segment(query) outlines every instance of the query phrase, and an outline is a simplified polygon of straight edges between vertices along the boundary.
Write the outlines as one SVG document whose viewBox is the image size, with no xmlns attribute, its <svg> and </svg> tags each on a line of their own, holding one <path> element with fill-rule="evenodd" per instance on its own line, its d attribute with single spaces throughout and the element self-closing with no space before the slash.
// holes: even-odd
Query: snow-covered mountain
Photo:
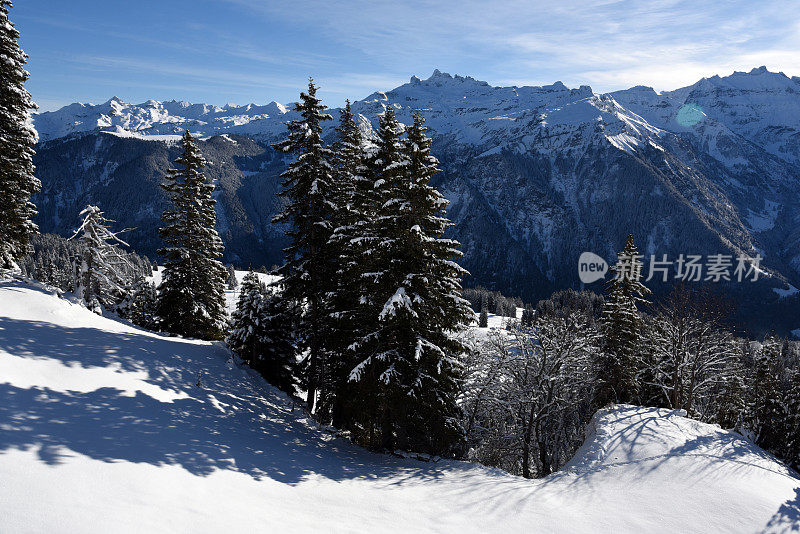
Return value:
<svg viewBox="0 0 800 534">
<path fill-rule="evenodd" d="M 79 304 L 52 294 L 47 288 L 17 280 L 1 280 L 0 291 L 0 532 L 26 533 L 297 532 L 566 532 L 675 533 L 741 532 L 788 533 L 800 529 L 800 481 L 793 472 L 741 436 L 683 417 L 680 412 L 623 405 L 599 411 L 590 425 L 584 445 L 563 470 L 541 480 L 528 480 L 475 464 L 452 461 L 425 462 L 370 453 L 324 431 L 297 406 L 251 370 L 237 364 L 222 344 L 163 336 L 94 314 Z"/>
<path fill-rule="evenodd" d="M 249 104 L 242 106 L 227 105 L 223 107 L 177 101 L 160 102 L 152 100 L 136 105 L 126 103 L 115 97 L 101 104 L 74 103 L 54 112 L 46 112 L 36 115 L 35 122 L 41 142 L 77 133 L 100 131 L 113 132 L 121 134 L 154 136 L 174 134 L 188 129 L 210 135 L 253 124 L 255 132 L 275 122 L 287 111 L 285 106 L 275 102 L 264 105 Z"/>
<path fill-rule="evenodd" d="M 471 284 L 480 284 L 534 301 L 556 288 L 577 286 L 576 263 L 581 251 L 593 251 L 610 260 L 632 232 L 644 254 L 739 254 L 764 256 L 767 283 L 731 286 L 734 299 L 744 305 L 739 316 L 785 333 L 800 327 L 800 296 L 791 290 L 800 284 L 800 79 L 762 69 L 704 79 L 689 87 L 659 94 L 644 86 L 607 94 L 595 94 L 588 85 L 572 90 L 560 82 L 544 87 L 495 87 L 468 77 L 454 76 L 436 71 L 426 81 L 413 76 L 409 83 L 352 103 L 365 132 L 370 135 L 386 105 L 394 106 L 401 121 L 408 122 L 414 109 L 424 112 L 443 171 L 435 182 L 451 201 L 449 214 L 455 223 L 453 235 L 462 241 Z M 174 138 L 186 128 L 206 139 L 202 148 L 213 165 L 208 170 L 220 186 L 219 218 L 229 260 L 243 265 L 280 263 L 281 229 L 267 223 L 279 206 L 274 197 L 285 161 L 268 146 L 285 135 L 285 122 L 295 117 L 291 108 L 279 104 L 217 107 L 171 102 L 130 105 L 115 99 L 100 105 L 75 104 L 34 117 L 41 139 L 36 164 L 45 189 L 36 199 L 43 230 L 65 233 L 75 224 L 77 213 L 86 202 L 97 202 L 122 225 L 138 227 L 129 240 L 142 252 L 152 254 L 159 245 L 155 230 L 163 199 L 156 184 L 175 155 Z M 326 124 L 331 140 L 336 121 Z"/>
</svg>

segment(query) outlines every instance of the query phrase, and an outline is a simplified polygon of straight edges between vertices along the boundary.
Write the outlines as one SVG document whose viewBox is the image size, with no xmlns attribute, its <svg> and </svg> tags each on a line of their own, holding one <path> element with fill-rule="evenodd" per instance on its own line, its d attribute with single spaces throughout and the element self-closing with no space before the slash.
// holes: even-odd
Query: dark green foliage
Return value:
<svg viewBox="0 0 800 534">
<path fill-rule="evenodd" d="M 724 378 L 724 384 L 717 399 L 718 410 L 714 422 L 726 429 L 733 429 L 740 428 L 742 424 L 742 418 L 746 408 L 746 389 L 744 369 L 739 360 L 735 360 L 730 363 L 727 374 Z"/>
<path fill-rule="evenodd" d="M 147 329 L 154 330 L 158 328 L 158 319 L 157 315 L 158 307 L 158 294 L 154 283 L 145 279 L 141 277 L 130 287 L 127 298 L 118 306 L 118 311 L 121 316 L 131 321 L 132 323 Z"/>
<path fill-rule="evenodd" d="M 30 237 L 38 230 L 31 219 L 37 213 L 29 198 L 40 189 L 40 183 L 34 176 L 33 158 L 36 135 L 30 121 L 30 110 L 37 108 L 23 84 L 29 79 L 29 73 L 23 69 L 28 57 L 18 47 L 19 33 L 9 19 L 9 9 L 13 4 L 7 0 L 0 0 L 0 269 L 13 267 L 27 255 Z"/>
<path fill-rule="evenodd" d="M 754 435 L 755 442 L 763 448 L 778 452 L 784 447 L 787 441 L 787 429 L 788 415 L 783 380 L 783 363 L 781 359 L 781 345 L 779 340 L 768 336 L 754 355 L 753 375 L 748 393 L 748 409 L 745 422 L 746 426 Z"/>
<path fill-rule="evenodd" d="M 447 201 L 428 183 L 437 170 L 437 160 L 430 155 L 431 140 L 426 136 L 422 117 L 416 113 L 406 141 L 400 139 L 404 128 L 396 121 L 392 107 L 387 107 L 380 123 L 378 150 L 373 165 L 379 197 L 373 229 L 376 239 L 371 254 L 370 290 L 364 305 L 374 313 L 370 329 L 356 346 L 363 358 L 351 374 L 351 380 L 358 384 L 369 410 L 364 413 L 358 438 L 372 446 L 388 449 L 400 448 L 440 454 L 455 454 L 461 445 L 463 434 L 458 421 L 459 409 L 455 401 L 461 367 L 460 356 L 466 349 L 454 335 L 473 319 L 473 314 L 460 295 L 460 278 L 465 272 L 453 260 L 459 256 L 458 242 L 440 238 L 450 224 L 444 215 Z"/>
<path fill-rule="evenodd" d="M 182 139 L 182 154 L 175 162 L 178 168 L 169 170 L 162 186 L 171 198 L 172 206 L 162 214 L 163 225 L 159 232 L 166 246 L 159 251 L 165 261 L 163 277 L 159 290 L 158 313 L 163 330 L 184 336 L 208 339 L 222 339 L 226 317 L 225 313 L 224 290 L 227 272 L 220 260 L 224 248 L 215 228 L 216 224 L 215 201 L 212 197 L 214 186 L 207 181 L 203 173 L 205 162 L 192 135 L 187 130 Z"/>
<path fill-rule="evenodd" d="M 628 234 L 626 247 L 618 255 L 617 265 L 613 268 L 614 277 L 609 281 L 601 325 L 604 339 L 603 350 L 598 355 L 596 362 L 597 382 L 598 380 L 596 403 L 598 407 L 611 403 L 637 403 L 640 387 L 637 375 L 643 366 L 641 340 L 644 328 L 644 322 L 638 307 L 648 303 L 645 297 L 651 292 L 640 282 L 642 268 L 641 257 L 634 243 L 633 236 Z"/>
<path fill-rule="evenodd" d="M 523 310 L 520 319 L 520 327 L 532 327 L 534 322 L 535 313 L 532 307 L 526 306 Z"/>
<path fill-rule="evenodd" d="M 786 403 L 787 419 L 786 423 L 787 431 L 785 447 L 786 452 L 784 456 L 787 462 L 797 470 L 800 468 L 800 368 L 794 368 L 789 375 L 787 400 Z"/>
<path fill-rule="evenodd" d="M 292 324 L 288 322 L 292 315 L 284 306 L 281 293 L 269 290 L 252 270 L 243 280 L 241 290 L 236 309 L 231 315 L 231 329 L 226 341 L 232 350 L 237 354 L 251 367 L 256 370 L 269 382 L 287 393 L 294 394 L 296 366 L 294 356 L 294 349 L 291 338 Z"/>
<path fill-rule="evenodd" d="M 367 307 L 362 305 L 361 298 L 368 290 L 369 281 L 363 276 L 368 272 L 371 261 L 369 251 L 374 241 L 371 231 L 371 223 L 376 205 L 376 198 L 366 165 L 364 141 L 348 102 L 341 114 L 337 140 L 334 146 L 336 205 L 332 214 L 333 232 L 328 245 L 332 255 L 338 259 L 338 268 L 335 274 L 335 288 L 330 292 L 329 321 L 333 328 L 327 342 L 328 352 L 334 356 L 329 361 L 327 377 L 329 396 L 320 399 L 318 413 L 323 421 L 331 421 L 335 426 L 346 427 L 353 410 L 354 391 L 349 381 L 349 373 L 358 361 L 358 355 L 353 346 L 364 334 L 366 326 L 370 320 Z"/>
<path fill-rule="evenodd" d="M 227 274 L 226 285 L 229 290 L 234 290 L 237 288 L 238 284 L 234 267 L 231 263 L 226 266 Z"/>
<path fill-rule="evenodd" d="M 227 344 L 248 364 L 252 363 L 257 357 L 260 350 L 259 343 L 260 335 L 259 331 L 261 320 L 261 310 L 262 302 L 266 297 L 268 292 L 265 284 L 259 280 L 258 276 L 251 270 L 243 279 L 236 308 L 231 315 L 231 328 L 226 340 Z"/>
<path fill-rule="evenodd" d="M 330 372 L 326 344 L 331 328 L 330 322 L 329 295 L 335 288 L 337 262 L 328 243 L 334 229 L 332 221 L 339 196 L 334 184 L 331 150 L 324 145 L 322 138 L 322 122 L 332 118 L 323 112 L 326 108 L 316 95 L 317 88 L 310 79 L 307 93 L 302 93 L 294 108 L 302 117 L 288 123 L 289 136 L 286 140 L 273 146 L 278 150 L 295 155 L 295 159 L 283 174 L 283 189 L 280 194 L 286 203 L 282 212 L 273 221 L 290 223 L 287 233 L 292 243 L 284 250 L 286 263 L 279 270 L 283 280 L 285 298 L 302 305 L 296 333 L 299 351 L 307 354 L 304 364 L 308 398 L 308 409 L 314 413 L 317 397 L 326 398 L 331 394 L 327 391 Z"/>
<path fill-rule="evenodd" d="M 482 328 L 484 328 L 488 327 L 488 314 L 486 309 L 482 309 L 479 316 L 478 326 Z"/>
</svg>

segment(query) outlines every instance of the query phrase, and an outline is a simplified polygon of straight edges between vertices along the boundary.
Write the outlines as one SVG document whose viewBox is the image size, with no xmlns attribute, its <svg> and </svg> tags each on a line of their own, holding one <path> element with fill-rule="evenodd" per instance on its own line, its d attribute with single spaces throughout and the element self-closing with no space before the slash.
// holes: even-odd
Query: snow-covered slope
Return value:
<svg viewBox="0 0 800 534">
<path fill-rule="evenodd" d="M 744 439 L 669 411 L 623 406 L 600 412 L 593 421 L 587 442 L 564 471 L 533 482 L 469 463 L 445 461 L 428 463 L 369 453 L 323 432 L 284 396 L 265 384 L 261 378 L 229 361 L 229 353 L 219 344 L 159 336 L 92 313 L 37 286 L 18 281 L 2 281 L 0 289 L 0 533 L 319 532 L 793 532 L 800 528 L 800 482 L 783 466 Z"/>
</svg>

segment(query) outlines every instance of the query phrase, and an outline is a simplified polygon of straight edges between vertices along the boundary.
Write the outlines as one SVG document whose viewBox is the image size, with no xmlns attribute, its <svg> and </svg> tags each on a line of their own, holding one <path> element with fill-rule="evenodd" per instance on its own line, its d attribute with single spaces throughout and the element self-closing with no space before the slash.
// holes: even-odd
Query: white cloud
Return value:
<svg viewBox="0 0 800 534">
<path fill-rule="evenodd" d="M 731 0 L 724 2 L 704 2 L 681 0 L 611 0 L 590 2 L 574 0 L 489 2 L 477 1 L 417 1 L 388 3 L 368 0 L 333 3 L 316 0 L 288 1 L 226 0 L 272 19 L 279 18 L 290 24 L 304 25 L 367 57 L 383 71 L 408 73 L 419 65 L 455 65 L 462 73 L 480 77 L 493 83 L 555 81 L 590 84 L 597 90 L 609 90 L 645 83 L 660 89 L 669 89 L 695 82 L 698 78 L 768 64 L 776 69 L 800 74 L 799 34 L 800 18 L 782 2 Z"/>
</svg>

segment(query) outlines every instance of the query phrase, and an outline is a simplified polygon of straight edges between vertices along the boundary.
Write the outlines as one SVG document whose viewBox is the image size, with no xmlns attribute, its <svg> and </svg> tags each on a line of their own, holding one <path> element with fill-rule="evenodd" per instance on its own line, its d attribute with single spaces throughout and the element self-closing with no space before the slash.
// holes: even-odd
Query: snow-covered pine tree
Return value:
<svg viewBox="0 0 800 534">
<path fill-rule="evenodd" d="M 291 338 L 291 325 L 286 322 L 291 315 L 283 308 L 280 295 L 270 291 L 252 270 L 244 277 L 236 309 L 231 315 L 231 330 L 226 340 L 231 349 L 236 353 L 251 367 L 257 370 L 267 381 L 286 392 L 294 394 L 295 372 L 294 349 Z"/>
<path fill-rule="evenodd" d="M 789 389 L 787 397 L 787 434 L 786 459 L 791 466 L 796 469 L 800 468 L 800 369 L 793 369 L 789 378 Z"/>
<path fill-rule="evenodd" d="M 288 222 L 291 228 L 286 231 L 292 242 L 285 250 L 285 264 L 278 270 L 283 279 L 285 297 L 298 303 L 302 312 L 297 325 L 298 349 L 306 354 L 304 375 L 309 409 L 313 413 L 319 396 L 325 399 L 331 394 L 325 388 L 328 369 L 326 341 L 331 334 L 329 296 L 335 288 L 337 258 L 331 254 L 331 249 L 328 245 L 333 229 L 331 221 L 335 210 L 336 193 L 332 165 L 333 153 L 322 141 L 322 122 L 332 117 L 324 112 L 326 107 L 316 95 L 317 88 L 310 79 L 307 92 L 302 92 L 294 108 L 302 117 L 288 123 L 289 138 L 272 146 L 282 152 L 295 154 L 296 158 L 282 175 L 283 189 L 280 194 L 286 201 L 283 211 L 274 218 L 273 222 Z"/>
<path fill-rule="evenodd" d="M 370 178 L 365 143 L 348 100 L 340 115 L 340 123 L 337 129 L 338 139 L 334 145 L 335 179 L 336 199 L 332 218 L 333 230 L 329 243 L 331 256 L 338 257 L 338 268 L 335 274 L 335 286 L 331 294 L 329 311 L 331 323 L 334 327 L 327 341 L 328 352 L 333 355 L 328 366 L 327 387 L 331 393 L 327 399 L 321 399 L 317 411 L 322 420 L 330 420 L 338 428 L 349 428 L 350 402 L 354 397 L 348 378 L 350 370 L 357 364 L 357 353 L 352 349 L 363 334 L 368 319 L 363 312 L 369 308 L 361 304 L 361 299 L 366 293 L 364 274 L 369 271 L 370 257 L 369 251 L 375 240 L 371 233 L 371 225 L 376 207 L 376 196 L 373 189 L 374 179 Z"/>
<path fill-rule="evenodd" d="M 785 396 L 782 390 L 782 371 L 780 358 L 781 348 L 781 341 L 774 337 L 768 336 L 754 354 L 754 364 L 753 375 L 748 394 L 748 408 L 746 416 L 745 426 L 752 432 L 755 442 L 761 447 L 774 453 L 780 453 L 787 441 L 786 426 L 788 416 Z"/>
<path fill-rule="evenodd" d="M 257 358 L 259 349 L 259 329 L 261 325 L 260 317 L 261 303 L 267 296 L 267 287 L 252 270 L 243 278 L 236 308 L 231 314 L 230 329 L 226 341 L 230 348 L 243 359 L 246 363 L 250 364 Z"/>
<path fill-rule="evenodd" d="M 154 330 L 158 328 L 158 319 L 157 315 L 158 295 L 157 290 L 154 283 L 142 276 L 137 279 L 128 291 L 128 295 L 118 308 L 121 315 L 129 320 L 133 323 L 144 328 Z"/>
<path fill-rule="evenodd" d="M 292 302 L 285 299 L 282 292 L 278 288 L 272 287 L 266 298 L 262 299 L 259 311 L 260 321 L 260 337 L 259 342 L 260 348 L 257 358 L 251 365 L 271 384 L 292 395 L 296 393 L 295 386 L 298 382 L 298 368 L 295 356 L 294 340 L 292 336 L 293 326 L 297 316 L 297 309 L 292 307 Z"/>
<path fill-rule="evenodd" d="M 478 326 L 482 328 L 487 328 L 488 326 L 488 313 L 486 309 L 482 307 L 479 317 Z"/>
<path fill-rule="evenodd" d="M 739 357 L 730 360 L 728 368 L 724 375 L 724 383 L 718 396 L 715 400 L 717 407 L 717 413 L 713 422 L 726 429 L 738 429 L 742 422 L 742 417 L 746 409 L 746 396 L 745 375 L 744 370 Z"/>
<path fill-rule="evenodd" d="M 238 282 L 236 277 L 236 273 L 233 265 L 229 263 L 226 267 L 227 275 L 226 283 L 228 290 L 234 291 L 238 286 Z"/>
<path fill-rule="evenodd" d="M 82 223 L 70 239 L 78 238 L 81 248 L 80 258 L 77 262 L 74 283 L 76 295 L 95 313 L 101 313 L 103 308 L 110 309 L 123 299 L 128 282 L 123 274 L 133 268 L 117 245 L 129 246 L 117 235 L 122 232 L 112 232 L 107 225 L 113 222 L 105 218 L 103 213 L 98 207 L 89 205 L 80 214 L 83 218 Z"/>
<path fill-rule="evenodd" d="M 459 256 L 458 243 L 441 237 L 451 223 L 445 216 L 447 202 L 429 182 L 437 170 L 438 161 L 430 154 L 431 140 L 426 136 L 423 118 L 416 113 L 405 143 L 400 138 L 403 128 L 397 121 L 392 107 L 388 107 L 380 121 L 380 138 L 375 186 L 381 197 L 375 221 L 375 235 L 380 239 L 373 253 L 374 302 L 380 305 L 374 330 L 367 333 L 362 344 L 366 356 L 351 373 L 352 380 L 366 382 L 368 392 L 373 392 L 378 397 L 370 400 L 375 409 L 371 426 L 380 437 L 380 446 L 385 449 L 400 448 L 451 456 L 462 443 L 463 433 L 458 421 L 459 409 L 456 403 L 457 381 L 462 370 L 461 357 L 466 349 L 456 334 L 475 317 L 467 302 L 461 296 L 460 278 L 467 273 L 453 260 Z"/>
<path fill-rule="evenodd" d="M 8 0 L 0 0 L 0 269 L 15 267 L 22 258 L 27 255 L 30 237 L 37 229 L 31 218 L 37 213 L 30 197 L 40 190 L 40 181 L 34 177 L 33 157 L 36 134 L 31 122 L 30 110 L 37 108 L 24 84 L 30 76 L 24 67 L 28 56 L 18 47 L 19 33 L 9 19 L 9 9 L 13 4 Z"/>
<path fill-rule="evenodd" d="M 227 272 L 220 260 L 224 247 L 216 229 L 215 200 L 211 197 L 215 186 L 207 181 L 203 173 L 205 162 L 194 137 L 187 130 L 182 139 L 182 155 L 175 160 L 177 167 L 168 171 L 162 186 L 169 196 L 173 206 L 162 214 L 163 225 L 159 232 L 166 245 L 159 252 L 165 260 L 162 283 L 159 288 L 159 300 L 158 313 L 163 330 L 180 335 L 208 339 L 222 339 L 226 320 L 224 290 Z"/>
<path fill-rule="evenodd" d="M 628 235 L 626 246 L 618 255 L 617 263 L 613 270 L 615 276 L 608 282 L 606 299 L 601 324 L 604 339 L 603 350 L 598 353 L 596 364 L 597 381 L 596 400 L 598 407 L 611 403 L 637 403 L 640 386 L 637 377 L 641 367 L 641 345 L 644 323 L 638 307 L 649 303 L 646 297 L 651 291 L 640 281 L 642 269 L 641 257 L 635 244 L 633 235 Z"/>
</svg>

